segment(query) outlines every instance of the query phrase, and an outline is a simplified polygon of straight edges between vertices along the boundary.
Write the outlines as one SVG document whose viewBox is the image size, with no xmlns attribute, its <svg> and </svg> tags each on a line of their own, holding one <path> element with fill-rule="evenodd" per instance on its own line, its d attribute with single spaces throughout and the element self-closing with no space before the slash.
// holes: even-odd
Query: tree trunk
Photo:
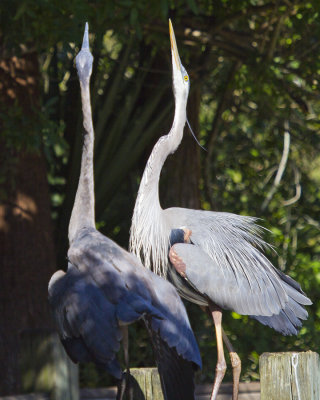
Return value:
<svg viewBox="0 0 320 400">
<path fill-rule="evenodd" d="M 29 152 L 26 148 L 29 143 L 31 148 L 36 142 L 41 143 L 41 130 L 35 128 L 39 107 L 39 92 L 38 87 L 40 78 L 37 55 L 32 52 L 20 58 L 14 57 L 0 60 L 0 102 L 8 115 L 2 115 L 0 126 L 5 136 L 1 138 L 0 155 L 1 172 L 0 207 L 0 297 L 0 395 L 10 394 L 19 391 L 19 335 L 26 329 L 48 328 L 52 325 L 47 300 L 47 288 L 50 277 L 55 270 L 49 195 L 45 160 L 41 150 Z M 31 142 L 24 140 L 25 146 L 18 150 L 13 143 L 14 137 L 19 137 L 18 143 L 23 136 Z M 10 112 L 21 110 L 20 118 L 14 120 Z"/>
</svg>

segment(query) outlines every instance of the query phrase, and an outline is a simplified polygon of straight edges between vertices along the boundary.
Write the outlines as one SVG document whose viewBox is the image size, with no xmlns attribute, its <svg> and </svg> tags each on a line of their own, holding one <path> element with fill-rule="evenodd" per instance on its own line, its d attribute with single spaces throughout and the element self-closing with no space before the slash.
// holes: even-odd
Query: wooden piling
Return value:
<svg viewBox="0 0 320 400">
<path fill-rule="evenodd" d="M 42 330 L 36 331 L 31 330 L 23 333 L 21 337 L 20 356 L 21 384 L 23 393 L 36 392 L 48 393 L 51 400 L 79 400 L 78 366 L 71 361 L 65 352 L 58 336 L 55 332 L 43 331 Z"/>
<path fill-rule="evenodd" d="M 161 386 L 160 377 L 157 368 L 134 368 L 129 370 L 134 379 L 133 388 L 133 399 L 138 400 L 164 400 Z"/>
<path fill-rule="evenodd" d="M 260 366 L 261 400 L 320 400 L 320 367 L 319 354 L 311 351 L 306 352 L 263 353 L 260 358 L 259 362 Z"/>
</svg>

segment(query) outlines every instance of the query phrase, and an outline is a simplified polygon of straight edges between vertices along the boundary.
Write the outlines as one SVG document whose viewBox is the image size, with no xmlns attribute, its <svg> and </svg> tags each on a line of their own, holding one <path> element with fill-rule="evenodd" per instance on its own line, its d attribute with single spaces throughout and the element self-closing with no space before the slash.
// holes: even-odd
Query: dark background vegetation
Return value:
<svg viewBox="0 0 320 400">
<path fill-rule="evenodd" d="M 173 114 L 168 16 L 173 20 L 182 62 L 189 73 L 191 81 L 188 116 L 201 143 L 209 152 L 201 151 L 186 131 L 182 146 L 166 163 L 161 179 L 161 202 L 164 207 L 173 205 L 233 212 L 262 218 L 261 223 L 271 231 L 266 237 L 277 249 L 268 255 L 276 265 L 299 281 L 314 303 L 309 309 L 310 315 L 297 337 L 284 337 L 245 316 L 225 312 L 224 325 L 243 361 L 242 380 L 258 379 L 258 355 L 266 351 L 319 350 L 320 223 L 319 219 L 320 203 L 320 136 L 319 131 L 320 25 L 318 1 L 281 0 L 277 1 L 257 0 L 179 0 L 102 0 L 2 0 L 0 6 L 0 254 L 0 394 L 19 392 L 19 337 L 25 329 L 53 328 L 47 304 L 47 282 L 56 268 L 66 268 L 67 228 L 79 173 L 82 137 L 79 89 L 74 63 L 82 38 L 85 20 L 89 20 L 91 45 L 94 61 L 91 89 L 96 136 L 95 159 L 96 209 L 98 228 L 126 248 L 131 217 L 138 185 L 148 156 L 157 139 L 169 130 Z M 188 305 L 191 321 L 202 351 L 204 367 L 198 381 L 212 381 L 216 357 L 215 340 L 212 324 L 198 307 Z M 138 326 L 131 330 L 131 366 L 153 365 L 152 354 L 145 330 Z M 81 384 L 88 386 L 109 384 L 104 375 L 87 366 L 81 368 Z"/>
</svg>

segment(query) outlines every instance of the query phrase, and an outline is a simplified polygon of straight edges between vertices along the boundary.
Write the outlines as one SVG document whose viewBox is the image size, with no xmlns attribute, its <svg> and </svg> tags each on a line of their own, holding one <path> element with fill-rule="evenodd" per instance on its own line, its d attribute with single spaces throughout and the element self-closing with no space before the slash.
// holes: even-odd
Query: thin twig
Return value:
<svg viewBox="0 0 320 400">
<path fill-rule="evenodd" d="M 284 144 L 282 156 L 276 176 L 272 186 L 270 190 L 261 207 L 261 210 L 264 211 L 270 202 L 275 193 L 276 192 L 282 178 L 287 162 L 289 153 L 290 145 L 290 135 L 288 127 L 288 122 L 286 122 L 285 125 L 284 140 Z"/>
<path fill-rule="evenodd" d="M 273 166 L 266 177 L 263 182 L 262 187 L 265 187 L 269 182 L 273 175 L 277 169 L 277 167 L 275 166 Z"/>
<path fill-rule="evenodd" d="M 313 226 L 319 230 L 320 230 L 320 224 L 319 222 L 315 220 L 311 217 L 307 215 L 305 217 L 306 222 L 311 225 Z"/>
<path fill-rule="evenodd" d="M 297 168 L 294 168 L 295 180 L 296 192 L 295 196 L 288 200 L 284 201 L 283 200 L 283 205 L 286 206 L 292 205 L 300 199 L 302 191 L 300 183 L 300 174 Z"/>
<path fill-rule="evenodd" d="M 291 224 L 291 209 L 289 209 L 287 215 L 286 220 L 284 237 L 283 244 L 283 250 L 281 255 L 279 258 L 279 266 L 282 271 L 285 271 L 287 262 L 288 251 L 290 238 Z"/>
</svg>

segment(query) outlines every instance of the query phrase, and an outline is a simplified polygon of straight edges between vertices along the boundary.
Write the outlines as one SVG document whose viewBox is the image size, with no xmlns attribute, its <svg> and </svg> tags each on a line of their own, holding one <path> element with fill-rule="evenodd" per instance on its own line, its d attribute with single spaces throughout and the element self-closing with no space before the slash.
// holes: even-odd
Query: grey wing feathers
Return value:
<svg viewBox="0 0 320 400">
<path fill-rule="evenodd" d="M 198 210 L 193 210 L 178 208 L 172 208 L 166 210 L 167 217 L 176 224 L 173 229 L 183 225 L 192 231 L 191 240 L 194 244 L 200 248 L 224 271 L 232 271 L 235 276 L 246 274 L 250 286 L 257 284 L 255 272 L 262 268 L 272 270 L 273 266 L 260 250 L 269 245 L 260 238 L 262 228 L 256 224 L 256 219 L 252 217 L 242 216 L 229 213 Z"/>
<path fill-rule="evenodd" d="M 306 297 L 299 284 L 290 277 L 279 270 L 276 270 L 288 295 L 288 302 L 278 315 L 274 315 L 270 317 L 258 316 L 251 316 L 263 324 L 268 326 L 280 332 L 284 335 L 288 335 L 297 334 L 299 329 L 302 325 L 301 320 L 307 320 L 308 314 L 303 305 L 309 305 L 313 303 Z"/>
<path fill-rule="evenodd" d="M 174 285 L 178 292 L 181 297 L 193 303 L 197 304 L 201 306 L 208 306 L 208 301 L 197 289 L 192 286 L 191 282 L 180 276 L 174 268 L 174 267 L 170 265 L 167 271 L 167 279 Z"/>
<path fill-rule="evenodd" d="M 222 308 L 235 311 L 240 314 L 245 314 L 264 315 L 269 316 L 279 313 L 281 309 L 285 304 L 287 300 L 287 296 L 281 285 L 277 280 L 267 277 L 262 273 L 259 285 L 251 286 L 245 274 L 241 275 L 236 275 L 230 270 L 224 271 L 201 249 L 194 245 L 190 244 L 175 244 L 173 248 L 180 258 L 181 257 L 186 265 L 186 274 L 187 278 L 192 284 L 200 292 Z"/>
<path fill-rule="evenodd" d="M 115 358 L 116 353 L 119 349 L 122 336 L 117 322 L 115 306 L 102 295 L 99 289 L 91 279 L 83 275 L 73 266 L 69 264 L 69 266 L 67 274 L 49 286 L 49 300 L 57 325 L 61 340 L 70 358 L 75 362 L 85 362 L 92 361 L 102 366 L 110 373 L 120 380 L 122 372 L 120 367 Z"/>
<path fill-rule="evenodd" d="M 287 326 L 299 327 L 300 322 L 299 319 L 306 319 L 307 313 L 302 306 L 311 303 L 309 299 L 305 296 L 298 284 L 289 277 L 272 267 L 272 270 L 262 268 L 256 273 L 255 280 L 256 284 L 249 282 L 247 274 L 234 274 L 232 270 L 222 270 L 203 250 L 196 246 L 191 244 L 174 244 L 174 251 L 181 257 L 186 265 L 186 277 L 197 290 L 216 304 L 223 308 L 233 310 L 240 314 L 249 315 L 253 316 L 261 322 L 269 325 L 278 330 L 280 323 L 285 320 Z"/>
<path fill-rule="evenodd" d="M 85 234 L 80 235 L 74 242 L 68 254 L 70 260 L 76 265 L 79 270 L 90 274 L 103 293 L 108 294 L 115 304 L 117 317 L 120 321 L 128 323 L 142 317 L 145 321 L 153 344 L 156 361 L 159 368 L 162 386 L 166 400 L 194 399 L 193 366 L 201 366 L 201 360 L 199 350 L 190 325 L 183 303 L 172 285 L 143 267 L 135 257 L 129 254 L 109 239 L 95 231 L 87 230 Z M 94 268 L 90 268 L 93 264 Z"/>
<path fill-rule="evenodd" d="M 90 269 L 92 277 L 99 285 L 102 290 L 107 293 L 117 305 L 117 313 L 119 320 L 128 323 L 147 315 L 151 318 L 151 328 L 160 335 L 163 340 L 171 347 L 176 349 L 177 353 L 187 360 L 201 367 L 201 360 L 199 350 L 194 336 L 183 304 L 176 291 L 172 285 L 143 267 L 136 257 L 124 250 L 112 241 L 96 231 L 87 230 L 85 234 L 80 235 L 73 245 L 68 254 L 70 260 L 81 270 L 85 272 L 89 270 L 89 265 L 95 265 L 95 268 Z"/>
</svg>

